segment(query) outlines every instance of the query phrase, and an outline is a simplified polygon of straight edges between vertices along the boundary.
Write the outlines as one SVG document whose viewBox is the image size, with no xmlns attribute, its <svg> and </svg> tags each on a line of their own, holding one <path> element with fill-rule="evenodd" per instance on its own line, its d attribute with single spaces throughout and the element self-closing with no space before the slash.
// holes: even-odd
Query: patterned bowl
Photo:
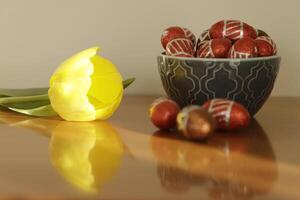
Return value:
<svg viewBox="0 0 300 200">
<path fill-rule="evenodd" d="M 161 55 L 158 58 L 158 67 L 164 89 L 169 97 L 178 103 L 181 107 L 192 104 L 196 104 L 201 105 L 209 99 L 218 98 L 224 98 L 236 101 L 244 105 L 252 116 L 258 112 L 269 96 L 273 88 L 276 77 L 278 73 L 281 59 L 280 56 L 276 56 L 242 59 L 219 59 L 197 58 L 186 58 Z"/>
</svg>

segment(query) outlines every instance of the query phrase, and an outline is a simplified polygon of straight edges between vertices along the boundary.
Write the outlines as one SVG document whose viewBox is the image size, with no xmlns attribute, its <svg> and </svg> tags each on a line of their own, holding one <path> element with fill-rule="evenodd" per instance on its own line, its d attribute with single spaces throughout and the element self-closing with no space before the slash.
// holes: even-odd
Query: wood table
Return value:
<svg viewBox="0 0 300 200">
<path fill-rule="evenodd" d="M 177 133 L 171 133 L 159 131 L 151 124 L 148 118 L 148 106 L 157 97 L 153 96 L 126 96 L 119 109 L 111 119 L 106 122 L 101 121 L 78 123 L 62 121 L 58 118 L 33 118 L 5 111 L 0 111 L 0 199 L 74 199 L 141 200 L 164 199 L 234 199 L 240 200 L 247 199 L 300 199 L 300 98 L 270 98 L 266 104 L 255 117 L 248 129 L 237 132 L 216 132 L 212 138 L 202 142 L 195 142 L 186 140 Z"/>
</svg>

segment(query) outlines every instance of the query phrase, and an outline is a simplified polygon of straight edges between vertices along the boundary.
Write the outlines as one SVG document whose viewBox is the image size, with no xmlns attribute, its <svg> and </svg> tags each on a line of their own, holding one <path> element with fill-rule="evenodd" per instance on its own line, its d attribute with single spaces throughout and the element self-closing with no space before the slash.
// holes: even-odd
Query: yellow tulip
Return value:
<svg viewBox="0 0 300 200">
<path fill-rule="evenodd" d="M 123 93 L 122 77 L 114 65 L 108 60 L 98 55 L 97 56 L 98 47 L 93 47 L 80 52 L 66 60 L 61 64 L 53 75 L 50 80 L 50 88 L 48 93 L 51 104 L 54 110 L 64 119 L 70 121 L 90 121 L 98 119 L 104 120 L 110 117 L 118 107 L 122 99 Z"/>
<path fill-rule="evenodd" d="M 124 146 L 116 130 L 109 124 L 105 122 L 81 122 L 83 123 L 67 122 L 63 121 L 54 128 L 49 146 L 50 158 L 52 164 L 65 179 L 73 185 L 87 192 L 98 192 L 101 188 L 103 184 L 112 179 L 119 169 L 121 164 L 124 153 Z"/>
</svg>

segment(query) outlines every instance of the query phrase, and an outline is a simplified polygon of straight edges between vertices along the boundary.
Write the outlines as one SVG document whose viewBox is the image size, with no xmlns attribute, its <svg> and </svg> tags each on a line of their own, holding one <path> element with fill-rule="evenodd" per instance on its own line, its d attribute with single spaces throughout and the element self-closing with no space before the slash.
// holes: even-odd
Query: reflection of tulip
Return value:
<svg viewBox="0 0 300 200">
<path fill-rule="evenodd" d="M 11 112 L 4 112 L 0 111 L 0 123 L 4 123 L 10 126 L 15 126 L 20 127 L 27 128 L 39 133 L 40 134 L 48 137 L 50 136 L 52 131 L 57 125 L 60 121 L 59 120 L 51 119 L 51 120 L 43 118 L 33 118 L 25 115 L 21 115 Z"/>
<path fill-rule="evenodd" d="M 117 132 L 111 125 L 104 121 L 90 122 L 68 122 L 55 119 L 34 118 L 23 115 L 19 115 L 14 113 L 0 111 L 0 123 L 4 123 L 10 126 L 27 128 L 36 132 L 41 135 L 51 138 L 49 146 L 50 155 L 50 159 L 53 165 L 64 178 L 72 184 L 85 191 L 90 192 L 97 192 L 103 184 L 114 176 L 120 165 L 125 151 L 128 151 L 122 142 Z"/>
<path fill-rule="evenodd" d="M 49 97 L 53 108 L 63 119 L 70 121 L 91 121 L 97 119 L 106 119 L 112 115 L 119 105 L 122 98 L 123 92 L 122 77 L 113 64 L 108 60 L 97 55 L 98 48 L 94 47 L 83 51 L 69 58 L 61 64 L 51 78 L 50 81 Z"/>
<path fill-rule="evenodd" d="M 159 163 L 159 168 L 166 168 L 162 171 L 167 171 L 173 173 L 159 173 L 160 180 L 165 182 L 166 178 L 169 182 L 176 179 L 175 186 L 179 183 L 184 183 L 186 185 L 202 184 L 207 181 L 212 187 L 208 189 L 211 197 L 219 195 L 223 197 L 229 196 L 251 197 L 255 194 L 267 193 L 269 191 L 277 177 L 278 171 L 273 150 L 271 145 L 264 131 L 255 120 L 248 129 L 238 133 L 220 133 L 216 134 L 205 143 L 193 143 L 179 139 L 177 135 L 159 132 L 154 134 L 151 140 L 151 144 L 152 150 Z M 168 170 L 173 168 L 174 170 Z"/>
<path fill-rule="evenodd" d="M 69 182 L 86 191 L 90 192 L 94 192 L 101 187 L 102 184 L 112 178 L 118 169 L 123 155 L 123 145 L 115 129 L 105 122 L 85 122 L 81 123 L 69 122 L 61 122 L 53 131 L 49 148 L 50 152 L 50 158 L 52 163 L 62 176 L 66 178 Z"/>
</svg>

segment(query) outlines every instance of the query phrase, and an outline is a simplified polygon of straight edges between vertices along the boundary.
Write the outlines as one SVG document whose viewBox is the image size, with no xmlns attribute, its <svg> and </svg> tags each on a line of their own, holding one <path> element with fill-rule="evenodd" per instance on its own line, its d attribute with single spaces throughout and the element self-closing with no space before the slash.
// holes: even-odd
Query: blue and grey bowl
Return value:
<svg viewBox="0 0 300 200">
<path fill-rule="evenodd" d="M 256 114 L 266 101 L 272 91 L 279 69 L 281 60 L 280 56 L 276 56 L 242 59 L 219 59 L 197 58 L 186 58 L 161 55 L 158 58 L 158 67 L 164 89 L 169 97 L 178 103 L 182 107 L 193 104 L 201 105 L 209 99 L 222 98 L 233 100 L 240 103 L 246 107 L 252 116 Z"/>
</svg>

